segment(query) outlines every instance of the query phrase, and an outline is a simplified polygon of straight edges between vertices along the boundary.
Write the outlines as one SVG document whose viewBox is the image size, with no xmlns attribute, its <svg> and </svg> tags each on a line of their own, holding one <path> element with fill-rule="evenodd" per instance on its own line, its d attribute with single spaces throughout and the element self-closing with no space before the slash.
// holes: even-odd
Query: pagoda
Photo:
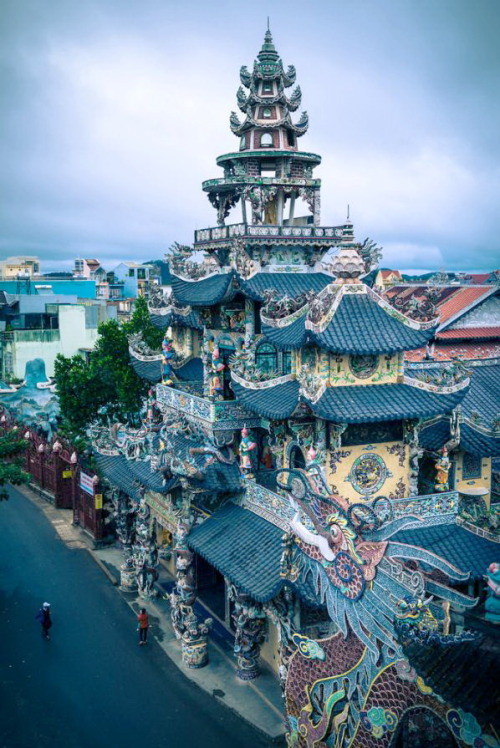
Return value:
<svg viewBox="0 0 500 748">
<path fill-rule="evenodd" d="M 153 292 L 149 302 L 153 323 L 165 331 L 162 351 L 151 351 L 138 336 L 130 340 L 131 361 L 138 374 L 153 384 L 140 427 L 101 429 L 95 436 L 96 463 L 120 492 L 114 494 L 115 513 L 131 558 L 144 576 L 158 554 L 164 555 L 177 582 L 171 595 L 172 620 L 187 667 L 206 665 L 208 622 L 197 620 L 193 603 L 209 587 L 212 609 L 234 635 L 237 675 L 246 681 L 258 676 L 261 665 L 274 669 L 282 682 L 289 746 L 389 746 L 411 717 L 418 729 L 448 733 L 464 746 L 467 725 L 488 732 L 489 720 L 475 721 L 477 703 L 444 691 L 447 659 L 477 657 L 476 636 L 462 632 L 465 612 L 474 607 L 487 566 L 498 559 L 498 543 L 459 525 L 459 494 L 454 488 L 453 456 L 460 452 L 461 410 L 475 383 L 460 363 L 419 367 L 405 363 L 405 353 L 431 342 L 439 322 L 431 303 L 401 312 L 362 280 L 377 263 L 381 251 L 372 240 L 357 241 L 349 216 L 341 225 L 323 226 L 320 220 L 320 181 L 312 177 L 321 157 L 298 149 L 297 142 L 308 128 L 305 112 L 294 125 L 292 114 L 300 107 L 301 89 L 286 93 L 295 83 L 295 68 L 284 69 L 268 29 L 251 73 L 243 66 L 237 100 L 245 119 L 231 115 L 230 129 L 239 139 L 239 150 L 217 158 L 225 176 L 202 183 L 217 216 L 217 226 L 196 230 L 192 248 L 176 245 L 169 257 L 172 293 Z M 441 663 L 431 687 L 421 675 L 431 660 Z M 482 699 L 487 699 L 479 671 L 471 676 Z M 225 223 L 232 210 L 241 211 L 239 223 Z M 129 517 L 136 515 L 139 528 L 135 535 Z M 192 255 L 202 251 L 202 263 Z"/>
</svg>

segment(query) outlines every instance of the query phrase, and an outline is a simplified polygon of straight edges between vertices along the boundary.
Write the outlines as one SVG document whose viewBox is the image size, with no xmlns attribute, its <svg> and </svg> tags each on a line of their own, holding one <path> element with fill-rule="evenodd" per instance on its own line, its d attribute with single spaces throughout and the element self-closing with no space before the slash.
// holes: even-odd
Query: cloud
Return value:
<svg viewBox="0 0 500 748">
<path fill-rule="evenodd" d="M 215 213 L 201 189 L 201 181 L 222 175 L 215 157 L 238 146 L 228 127 L 229 112 L 235 108 L 239 65 L 250 66 L 262 42 L 269 3 L 255 0 L 251 15 L 228 0 L 218 3 L 147 0 L 139 5 L 131 0 L 88 0 L 84 3 L 3 0 L 0 47 L 1 159 L 0 253 L 38 252 L 46 267 L 83 252 L 108 260 L 158 258 L 173 241 L 191 242 L 194 229 L 215 224 Z M 489 268 L 498 264 L 497 209 L 500 178 L 500 158 L 497 131 L 500 103 L 495 93 L 500 63 L 496 32 L 500 14 L 495 4 L 482 0 L 473 5 L 465 0 L 380 1 L 357 0 L 341 5 L 312 0 L 306 16 L 299 0 L 274 0 L 271 21 L 275 42 L 285 65 L 295 63 L 311 125 L 299 147 L 321 154 L 323 224 L 342 224 L 348 202 L 358 238 L 369 235 L 387 248 L 383 263 L 426 261 L 429 267 Z"/>
</svg>

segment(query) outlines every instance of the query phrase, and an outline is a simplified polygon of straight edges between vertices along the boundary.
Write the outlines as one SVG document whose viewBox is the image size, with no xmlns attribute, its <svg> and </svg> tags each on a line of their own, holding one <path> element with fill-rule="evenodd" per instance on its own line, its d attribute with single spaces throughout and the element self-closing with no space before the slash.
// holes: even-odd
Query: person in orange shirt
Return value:
<svg viewBox="0 0 500 748">
<path fill-rule="evenodd" d="M 145 608 L 142 608 L 138 616 L 137 617 L 138 623 L 139 641 L 139 645 L 143 645 L 147 643 L 147 636 L 149 625 L 149 619 Z"/>
</svg>

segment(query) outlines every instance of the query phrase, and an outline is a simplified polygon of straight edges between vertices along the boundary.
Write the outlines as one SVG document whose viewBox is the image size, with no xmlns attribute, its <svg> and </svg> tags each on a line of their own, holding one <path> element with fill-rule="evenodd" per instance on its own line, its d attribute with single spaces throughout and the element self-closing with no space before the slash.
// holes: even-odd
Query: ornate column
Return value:
<svg viewBox="0 0 500 748">
<path fill-rule="evenodd" d="M 321 222 L 321 197 L 319 189 L 315 189 L 314 192 L 313 215 L 313 221 L 315 226 L 320 226 Z"/>
<path fill-rule="evenodd" d="M 235 636 L 234 652 L 237 660 L 237 676 L 242 680 L 251 680 L 257 677 L 260 673 L 259 659 L 260 655 L 260 647 L 264 640 L 266 631 L 266 615 L 261 605 L 255 602 L 247 595 L 239 590 L 232 584 L 229 589 L 230 599 L 234 601 L 234 609 L 232 616 L 236 631 Z"/>
<path fill-rule="evenodd" d="M 252 299 L 245 298 L 245 345 L 248 346 L 251 342 L 255 333 L 254 318 L 254 308 Z"/>
<path fill-rule="evenodd" d="M 174 537 L 174 548 L 176 568 L 176 585 L 170 596 L 172 625 L 177 639 L 181 642 L 183 663 L 189 668 L 200 668 L 208 664 L 208 632 L 213 621 L 209 618 L 200 623 L 193 609 L 196 598 L 194 560 L 194 555 L 188 547 L 186 539 L 191 528 L 192 518 L 187 512 L 183 512 L 178 522 Z"/>
<path fill-rule="evenodd" d="M 133 559 L 136 581 L 139 594 L 143 599 L 149 599 L 157 597 L 158 593 L 154 586 L 159 576 L 158 572 L 156 568 L 158 564 L 158 553 L 155 533 L 151 532 L 150 523 L 150 509 L 144 498 L 145 489 L 142 486 L 140 490 L 141 499 L 136 514 L 136 520 L 135 537 L 133 547 Z"/>
<path fill-rule="evenodd" d="M 424 451 L 419 445 L 419 436 L 420 426 L 419 422 L 414 422 L 408 421 L 404 423 L 404 440 L 409 449 L 409 471 L 408 475 L 409 487 L 409 496 L 413 497 L 418 495 L 419 462 L 423 455 Z"/>
</svg>

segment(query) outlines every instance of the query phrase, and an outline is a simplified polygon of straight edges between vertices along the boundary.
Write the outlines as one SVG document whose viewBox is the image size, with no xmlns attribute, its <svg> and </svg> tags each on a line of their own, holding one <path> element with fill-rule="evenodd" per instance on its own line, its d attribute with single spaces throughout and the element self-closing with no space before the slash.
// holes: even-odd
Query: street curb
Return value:
<svg viewBox="0 0 500 748">
<path fill-rule="evenodd" d="M 85 549 L 91 556 L 99 567 L 104 573 L 111 583 L 116 587 L 119 585 L 119 580 L 117 580 L 115 576 L 111 573 L 105 564 L 97 557 L 92 549 L 87 546 L 86 545 Z"/>
</svg>

